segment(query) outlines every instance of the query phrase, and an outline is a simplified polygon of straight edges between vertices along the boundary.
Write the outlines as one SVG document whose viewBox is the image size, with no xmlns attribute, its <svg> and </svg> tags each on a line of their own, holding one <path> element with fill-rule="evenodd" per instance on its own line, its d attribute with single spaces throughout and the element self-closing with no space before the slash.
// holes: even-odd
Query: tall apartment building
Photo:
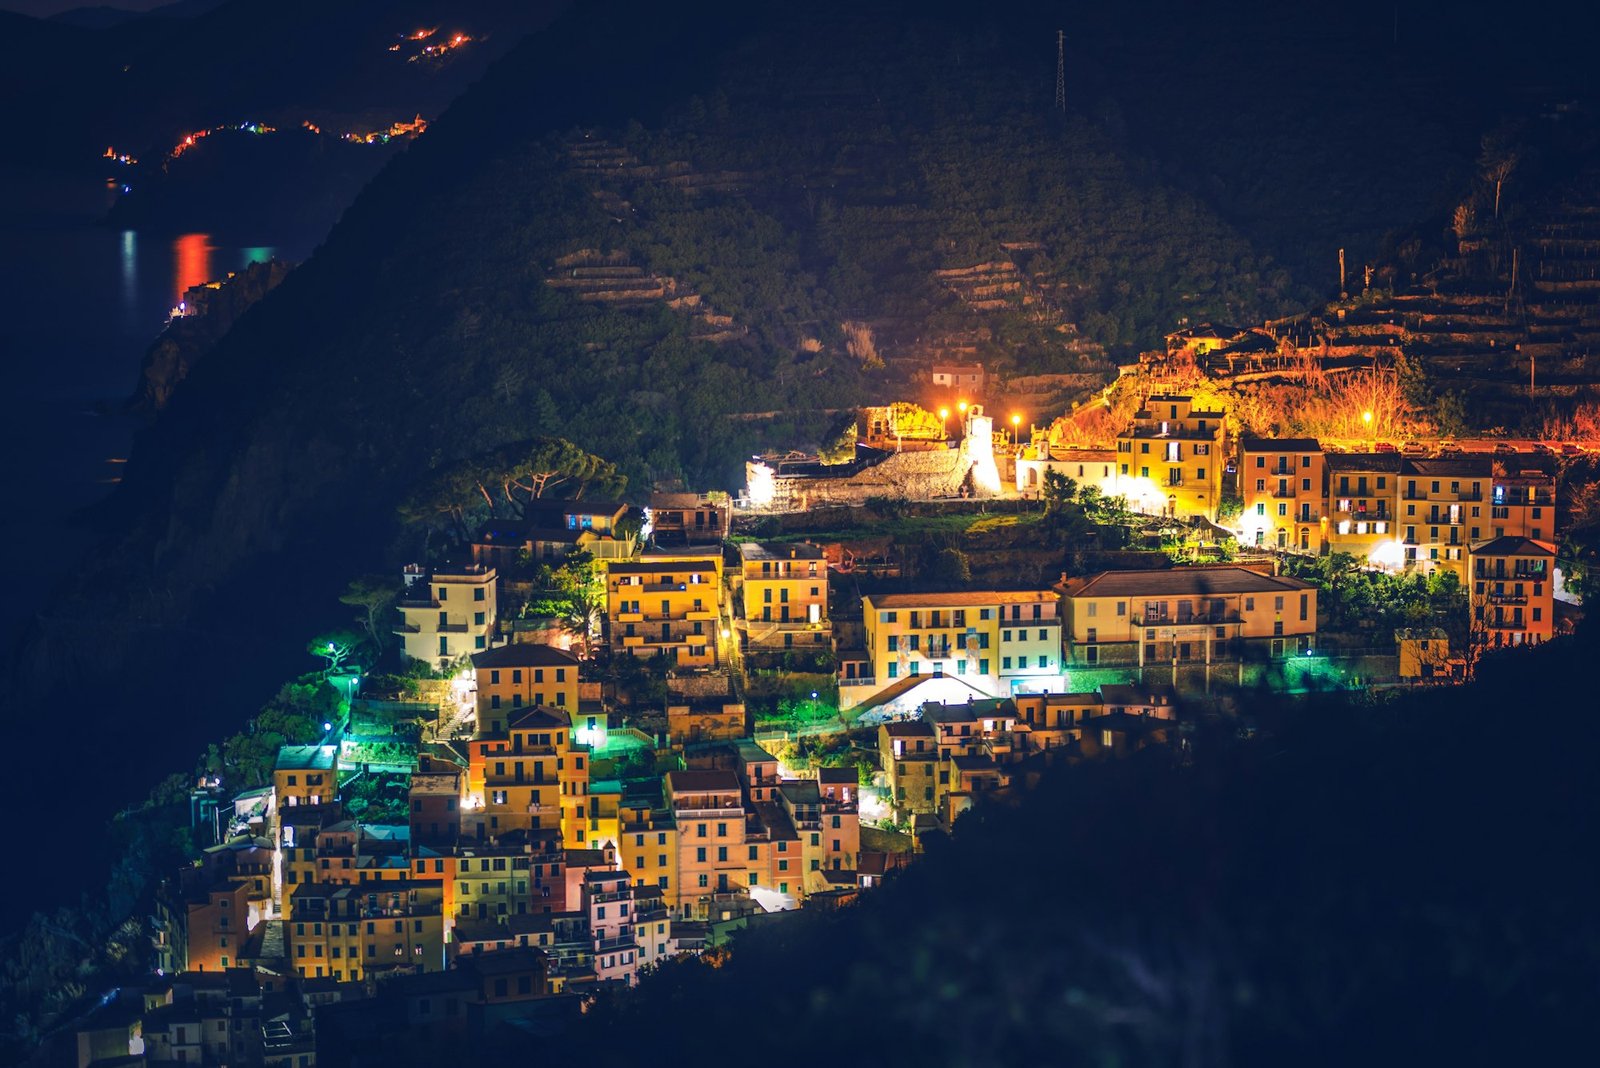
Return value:
<svg viewBox="0 0 1600 1068">
<path fill-rule="evenodd" d="M 419 565 L 408 565 L 403 571 L 403 589 L 396 606 L 402 618 L 393 631 L 401 638 L 405 656 L 430 663 L 441 670 L 448 670 L 461 658 L 488 648 L 496 620 L 496 570 L 476 565 L 428 572 Z"/>
<path fill-rule="evenodd" d="M 1487 455 L 1406 460 L 1402 468 L 1398 508 L 1405 564 L 1428 573 L 1440 568 L 1452 571 L 1465 583 L 1468 570 L 1467 552 L 1470 545 L 1490 536 L 1493 463 Z"/>
<path fill-rule="evenodd" d="M 679 909 L 685 918 L 705 917 L 712 896 L 755 885 L 764 873 L 760 857 L 753 869 L 746 840 L 746 813 L 743 806 L 742 785 L 732 770 L 673 770 L 666 775 L 665 791 L 678 833 Z"/>
<path fill-rule="evenodd" d="M 1215 521 L 1220 500 L 1225 431 L 1223 412 L 1194 408 L 1192 397 L 1177 395 L 1154 395 L 1135 415 L 1132 425 L 1117 437 L 1116 445 L 1120 491 L 1138 509 L 1181 517 L 1199 517 Z"/>
<path fill-rule="evenodd" d="M 513 830 L 565 830 L 569 820 L 586 815 L 589 774 L 589 747 L 575 742 L 569 713 L 559 708 L 536 706 L 525 708 L 510 721 L 503 736 L 481 736 L 468 742 L 467 808 L 462 817 L 462 836 L 484 841 Z"/>
<path fill-rule="evenodd" d="M 753 652 L 778 652 L 795 649 L 817 652 L 827 649 L 831 635 L 828 611 L 828 567 L 821 548 L 808 542 L 783 545 L 765 545 L 751 542 L 740 545 L 743 617 L 748 647 Z"/>
<path fill-rule="evenodd" d="M 877 686 L 884 687 L 911 676 L 955 676 L 992 697 L 1060 684 L 1060 609 L 1054 594 L 1049 590 L 990 591 L 872 594 L 863 598 L 866 644 Z"/>
<path fill-rule="evenodd" d="M 649 554 L 632 561 L 606 563 L 608 638 L 613 654 L 647 658 L 664 654 L 671 666 L 680 669 L 710 669 L 721 665 L 720 642 L 723 614 L 722 555 L 718 552 Z"/>
<path fill-rule="evenodd" d="M 1507 534 L 1472 546 L 1469 557 L 1470 575 L 1468 588 L 1473 640 L 1481 645 L 1502 646 L 1535 643 L 1547 640 L 1553 635 L 1553 589 L 1556 549 L 1552 543 Z"/>
<path fill-rule="evenodd" d="M 1320 552 L 1325 540 L 1324 519 L 1326 514 L 1325 467 L 1321 444 L 1314 438 L 1271 439 L 1248 437 L 1241 440 L 1237 487 L 1244 506 L 1237 524 L 1243 544 L 1314 553 Z"/>
</svg>

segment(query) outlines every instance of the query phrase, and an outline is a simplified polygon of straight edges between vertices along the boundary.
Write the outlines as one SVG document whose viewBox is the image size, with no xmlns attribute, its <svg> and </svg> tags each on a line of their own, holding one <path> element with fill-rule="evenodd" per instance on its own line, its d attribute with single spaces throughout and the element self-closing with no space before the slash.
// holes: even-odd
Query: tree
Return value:
<svg viewBox="0 0 1600 1068">
<path fill-rule="evenodd" d="M 402 521 L 411 524 L 434 524 L 443 521 L 459 539 L 466 540 L 479 522 L 504 516 L 522 517 L 531 503 L 546 496 L 581 497 L 592 491 L 618 496 L 625 489 L 627 480 L 614 465 L 562 438 L 542 437 L 515 442 L 459 462 L 437 472 L 416 488 L 398 509 Z"/>
<path fill-rule="evenodd" d="M 378 576 L 365 576 L 352 581 L 339 599 L 342 604 L 359 609 L 355 619 L 362 627 L 375 648 L 381 653 L 389 630 L 386 621 L 393 609 L 398 596 L 398 591 L 395 584 Z"/>
<path fill-rule="evenodd" d="M 1046 506 L 1046 512 L 1055 512 L 1075 499 L 1078 492 L 1078 486 L 1075 480 L 1054 469 L 1047 469 L 1044 475 L 1040 495 Z"/>
<path fill-rule="evenodd" d="M 355 653 L 362 640 L 360 634 L 347 630 L 336 630 L 320 634 L 307 643 L 307 651 L 314 656 L 322 658 L 325 662 L 324 675 L 332 674 L 347 662 Z"/>
</svg>

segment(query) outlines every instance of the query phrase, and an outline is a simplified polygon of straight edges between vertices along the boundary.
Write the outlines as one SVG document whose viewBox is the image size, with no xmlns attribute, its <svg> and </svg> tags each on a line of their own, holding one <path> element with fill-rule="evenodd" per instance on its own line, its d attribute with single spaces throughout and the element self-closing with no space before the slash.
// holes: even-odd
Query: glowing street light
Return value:
<svg viewBox="0 0 1600 1068">
<path fill-rule="evenodd" d="M 968 406 L 967 402 L 963 400 L 958 403 L 958 411 L 964 415 L 967 410 Z"/>
<path fill-rule="evenodd" d="M 1371 430 L 1373 422 L 1373 412 L 1369 409 L 1362 412 L 1362 419 L 1370 441 L 1371 437 Z M 1371 447 L 1375 450 L 1375 441 L 1371 441 Z"/>
<path fill-rule="evenodd" d="M 1010 418 L 1013 429 L 1013 445 L 1015 449 L 1017 444 L 1021 418 L 1020 414 L 1013 413 Z"/>
<path fill-rule="evenodd" d="M 949 414 L 949 409 L 946 407 L 941 407 L 938 412 L 941 422 L 941 436 L 947 438 L 947 433 L 946 424 Z"/>
</svg>

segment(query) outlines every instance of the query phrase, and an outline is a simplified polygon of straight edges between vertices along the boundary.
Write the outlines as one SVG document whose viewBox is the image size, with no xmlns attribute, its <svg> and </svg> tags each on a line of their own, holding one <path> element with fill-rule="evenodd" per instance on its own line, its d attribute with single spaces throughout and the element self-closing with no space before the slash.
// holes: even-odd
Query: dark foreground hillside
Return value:
<svg viewBox="0 0 1600 1068">
<path fill-rule="evenodd" d="M 625 1066 L 646 1058 L 681 1064 L 706 1051 L 759 1051 L 763 1063 L 927 1065 L 1289 1065 L 1542 1063 L 1588 1046 L 1588 1026 L 1599 1006 L 1600 926 L 1592 906 L 1600 799 L 1587 765 L 1600 737 L 1600 722 L 1572 695 L 1582 689 L 1593 639 L 1581 637 L 1487 663 L 1474 686 L 1413 695 L 1260 709 L 1271 729 L 1249 742 L 1200 737 L 1190 767 L 1163 757 L 1066 769 L 1011 809 L 992 807 L 961 818 L 951 839 L 886 886 L 839 913 L 807 912 L 738 934 L 726 958 L 671 965 L 635 992 L 594 1010 L 562 1047 L 504 1035 L 490 1055 Z M 370 1063 L 429 1062 L 411 1034 Z"/>
</svg>

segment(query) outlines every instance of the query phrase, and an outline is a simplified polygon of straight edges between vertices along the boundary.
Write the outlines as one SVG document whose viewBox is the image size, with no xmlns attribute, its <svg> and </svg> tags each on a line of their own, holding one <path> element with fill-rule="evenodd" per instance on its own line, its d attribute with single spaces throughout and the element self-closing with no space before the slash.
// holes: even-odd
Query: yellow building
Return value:
<svg viewBox="0 0 1600 1068">
<path fill-rule="evenodd" d="M 1220 500 L 1225 431 L 1224 412 L 1194 408 L 1191 396 L 1161 395 L 1152 396 L 1135 415 L 1132 425 L 1117 437 L 1116 445 L 1120 493 L 1136 510 L 1182 517 L 1199 517 L 1215 521 Z"/>
<path fill-rule="evenodd" d="M 831 633 L 828 611 L 828 568 L 821 548 L 808 542 L 785 545 L 764 545 L 752 542 L 741 544 L 742 614 L 749 649 L 753 652 L 794 650 L 820 652 L 828 649 Z"/>
<path fill-rule="evenodd" d="M 1327 476 L 1327 543 L 1329 551 L 1351 554 L 1362 562 L 1393 569 L 1403 567 L 1405 556 L 1398 524 L 1399 484 L 1404 461 L 1398 454 L 1330 453 L 1324 457 Z"/>
<path fill-rule="evenodd" d="M 435 570 L 431 575 L 419 565 L 407 565 L 403 575 L 404 588 L 395 606 L 403 618 L 393 631 L 402 638 L 403 651 L 408 658 L 427 662 L 442 670 L 448 670 L 461 658 L 487 649 L 496 621 L 496 570 L 476 565 L 460 568 Z"/>
<path fill-rule="evenodd" d="M 286 946 L 291 964 L 302 978 L 326 977 L 342 981 L 357 981 L 382 972 L 432 972 L 445 968 L 441 887 L 436 882 L 418 883 L 402 881 L 375 886 L 356 886 L 321 883 L 302 884 L 294 889 L 285 926 Z"/>
<path fill-rule="evenodd" d="M 1395 631 L 1398 656 L 1398 676 L 1403 680 L 1422 680 L 1447 677 L 1452 673 L 1448 634 L 1441 627 L 1405 628 Z"/>
<path fill-rule="evenodd" d="M 648 804 L 626 805 L 622 809 L 622 822 L 619 855 L 622 866 L 632 875 L 635 887 L 652 887 L 659 890 L 664 907 L 674 915 L 679 911 L 678 844 L 677 828 L 669 811 L 655 811 Z"/>
<path fill-rule="evenodd" d="M 574 712 L 578 709 L 579 660 L 570 653 L 552 646 L 534 643 L 515 643 L 474 654 L 471 658 L 477 687 L 477 722 L 481 733 L 498 734 L 505 731 L 509 718 L 516 717 L 525 706 L 548 706 Z"/>
<path fill-rule="evenodd" d="M 516 829 L 573 831 L 568 825 L 575 818 L 581 819 L 586 805 L 589 748 L 574 741 L 569 713 L 562 709 L 537 706 L 524 709 L 508 723 L 504 737 L 481 736 L 468 743 L 468 806 L 462 817 L 463 837 L 492 838 Z"/>
<path fill-rule="evenodd" d="M 633 561 L 606 563 L 609 644 L 614 655 L 631 655 L 642 659 L 664 654 L 671 667 L 709 669 L 723 664 L 720 645 L 723 616 L 722 558 L 719 552 L 649 555 Z"/>
<path fill-rule="evenodd" d="M 536 853 L 542 861 L 556 858 L 556 840 L 552 832 L 531 833 L 520 829 L 484 842 L 463 843 L 456 848 L 451 882 L 453 918 L 484 920 L 505 923 L 508 917 L 544 910 L 536 903 L 531 871 Z"/>
<path fill-rule="evenodd" d="M 333 745 L 280 746 L 274 770 L 274 786 L 279 807 L 325 804 L 333 801 L 337 797 L 338 783 L 338 747 Z"/>
<path fill-rule="evenodd" d="M 902 820 L 913 813 L 931 814 L 937 809 L 937 793 L 936 789 L 939 755 L 933 728 L 929 723 L 919 719 L 880 724 L 878 746 L 879 761 L 884 771 L 894 812 Z"/>
<path fill-rule="evenodd" d="M 1277 659 L 1311 650 L 1317 628 L 1316 587 L 1295 578 L 1268 575 L 1239 566 L 1207 566 L 1149 570 L 1107 571 L 1067 580 L 1056 587 L 1062 598 L 1067 669 L 1104 667 L 1207 666 L 1238 662 L 1253 652 Z"/>
<path fill-rule="evenodd" d="M 990 591 L 869 595 L 863 598 L 866 645 L 877 687 L 887 688 L 908 677 L 953 675 L 983 693 L 994 696 L 1059 684 L 1061 673 L 1059 608 L 1055 594 L 1049 590 Z"/>
<path fill-rule="evenodd" d="M 1241 544 L 1314 553 L 1321 552 L 1325 537 L 1325 467 L 1321 445 L 1315 438 L 1293 439 L 1246 438 L 1241 441 L 1238 486 L 1243 505 L 1237 525 Z"/>
<path fill-rule="evenodd" d="M 1399 509 L 1406 564 L 1430 573 L 1440 567 L 1451 571 L 1465 583 L 1468 569 L 1467 552 L 1470 545 L 1489 538 L 1493 463 L 1488 456 L 1406 460 L 1402 470 Z"/>
</svg>

